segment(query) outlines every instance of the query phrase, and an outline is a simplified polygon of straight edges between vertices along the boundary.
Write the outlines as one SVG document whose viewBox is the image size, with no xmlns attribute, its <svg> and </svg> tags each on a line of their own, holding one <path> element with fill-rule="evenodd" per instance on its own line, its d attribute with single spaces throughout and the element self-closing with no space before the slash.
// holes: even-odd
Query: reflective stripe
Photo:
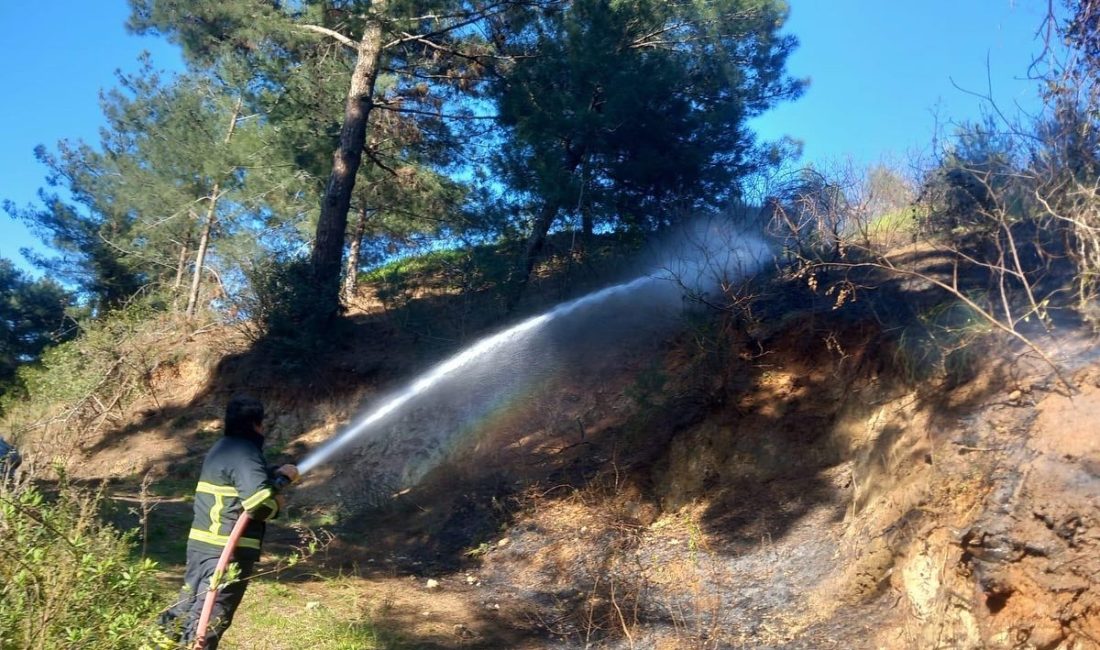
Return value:
<svg viewBox="0 0 1100 650">
<path fill-rule="evenodd" d="M 274 492 L 269 486 L 261 489 L 243 501 L 243 506 L 246 510 L 251 511 L 255 509 L 266 501 L 274 496 Z"/>
<path fill-rule="evenodd" d="M 270 519 L 277 517 L 279 510 L 279 505 L 277 500 L 273 497 L 264 501 L 261 505 L 268 508 L 271 511 L 267 518 Z"/>
<path fill-rule="evenodd" d="M 221 486 L 206 482 L 200 481 L 197 486 L 196 491 L 223 496 L 238 497 L 239 493 L 237 489 L 231 486 Z"/>
<path fill-rule="evenodd" d="M 220 533 L 221 527 L 220 515 L 224 507 L 223 495 L 219 494 L 214 494 L 214 504 L 211 508 L 209 515 L 210 521 L 209 532 L 216 535 Z"/>
<path fill-rule="evenodd" d="M 210 494 L 214 497 L 214 503 L 211 508 L 209 515 L 210 522 L 209 530 L 210 534 L 219 535 L 222 525 L 220 518 L 225 506 L 224 497 L 239 497 L 239 492 L 235 487 L 218 485 L 207 482 L 200 481 L 196 488 L 196 492 Z"/>
<path fill-rule="evenodd" d="M 229 536 L 218 535 L 199 529 L 191 528 L 189 536 L 190 539 L 221 547 L 223 547 L 229 542 Z M 260 550 L 261 546 L 260 540 L 252 538 L 241 537 L 238 542 L 238 547 Z"/>
</svg>

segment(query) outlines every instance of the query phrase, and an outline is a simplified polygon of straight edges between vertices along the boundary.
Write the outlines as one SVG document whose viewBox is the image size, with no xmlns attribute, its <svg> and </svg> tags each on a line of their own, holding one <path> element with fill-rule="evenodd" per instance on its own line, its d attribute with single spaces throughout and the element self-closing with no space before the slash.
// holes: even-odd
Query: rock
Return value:
<svg viewBox="0 0 1100 650">
<path fill-rule="evenodd" d="M 1008 401 L 1014 404 L 1019 403 L 1023 396 L 1023 392 L 1018 389 L 1011 391 L 1008 397 Z"/>
<path fill-rule="evenodd" d="M 502 538 L 502 539 L 498 541 L 497 546 L 500 548 L 507 546 L 510 542 L 511 541 L 507 538 Z"/>
<path fill-rule="evenodd" d="M 440 584 L 437 580 L 433 579 L 428 579 L 425 585 L 428 590 L 440 588 Z"/>
<path fill-rule="evenodd" d="M 1089 580 L 1070 574 L 1052 574 L 1044 573 L 1034 576 L 1037 583 L 1050 593 L 1071 593 L 1075 595 L 1080 594 L 1088 590 L 1090 586 Z"/>
<path fill-rule="evenodd" d="M 310 611 L 315 610 L 320 608 L 321 604 L 319 601 L 308 601 L 305 605 L 305 610 Z"/>
<path fill-rule="evenodd" d="M 467 584 L 474 585 L 479 584 L 480 580 L 475 576 L 471 575 L 467 575 L 466 580 Z"/>
<path fill-rule="evenodd" d="M 475 636 L 474 632 L 468 628 L 465 624 L 456 624 L 453 628 L 455 635 L 461 638 L 465 639 L 469 639 Z"/>
<path fill-rule="evenodd" d="M 1066 636 L 1060 624 L 1054 621 L 1048 620 L 1037 623 L 1032 629 L 1028 639 L 1029 645 L 1039 650 L 1052 650 L 1062 643 Z"/>
</svg>

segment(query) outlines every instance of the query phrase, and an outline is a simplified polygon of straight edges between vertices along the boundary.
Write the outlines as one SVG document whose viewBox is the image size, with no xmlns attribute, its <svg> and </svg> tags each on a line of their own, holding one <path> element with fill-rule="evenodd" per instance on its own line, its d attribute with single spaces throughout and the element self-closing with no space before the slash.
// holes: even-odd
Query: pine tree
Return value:
<svg viewBox="0 0 1100 650">
<path fill-rule="evenodd" d="M 111 161 L 83 143 L 60 142 L 57 154 L 49 153 L 43 145 L 36 148 L 35 155 L 48 169 L 48 188 L 64 188 L 72 199 L 64 200 L 58 191 L 39 190 L 40 205 L 20 208 L 9 201 L 4 204 L 5 210 L 14 218 L 22 220 L 56 255 L 39 255 L 25 249 L 22 254 L 51 277 L 70 284 L 86 297 L 93 312 L 100 313 L 121 305 L 147 284 L 148 279 L 141 266 L 119 246 L 133 232 L 134 216 L 115 201 L 112 193 L 101 189 L 115 171 Z"/>
<path fill-rule="evenodd" d="M 496 163 L 510 187 L 529 197 L 527 207 L 533 214 L 526 252 L 519 269 L 517 291 L 521 291 L 551 228 L 566 214 L 580 216 L 585 236 L 601 223 L 608 227 L 649 230 L 669 225 L 681 215 L 718 207 L 736 195 L 738 181 L 760 161 L 745 122 L 781 100 L 798 97 L 803 83 L 787 78 L 783 66 L 796 41 L 778 33 L 785 19 L 785 4 L 771 1 L 723 0 L 705 3 L 673 3 L 660 0 L 574 0 L 497 36 L 518 63 L 494 87 L 503 125 L 508 127 L 514 146 L 504 148 Z"/>
<path fill-rule="evenodd" d="M 311 257 L 313 280 L 322 311 L 335 315 L 339 305 L 341 262 L 346 242 L 348 214 L 364 153 L 372 153 L 372 114 L 377 111 L 398 111 L 415 117 L 420 133 L 445 135 L 447 121 L 465 111 L 458 108 L 452 117 L 444 107 L 454 106 L 454 99 L 476 88 L 493 49 L 475 26 L 500 18 L 514 6 L 510 1 L 483 7 L 477 3 L 452 0 L 429 2 L 378 0 L 338 3 L 311 1 L 285 5 L 249 0 L 131 0 L 133 30 L 162 33 L 181 45 L 187 58 L 196 66 L 209 67 L 228 56 L 245 56 L 254 64 L 257 85 L 295 91 L 289 101 L 325 105 L 330 101 L 322 88 L 332 87 L 331 76 L 303 86 L 287 70 L 332 70 L 317 61 L 339 47 L 339 56 L 331 57 L 344 66 L 343 115 L 337 131 L 321 199 Z M 313 147 L 305 146 L 302 157 L 316 162 Z M 270 112 L 272 120 L 280 119 L 277 111 Z M 296 116 L 295 125 L 304 126 Z"/>
<path fill-rule="evenodd" d="M 146 67 L 137 75 L 120 77 L 120 87 L 103 94 L 102 104 L 107 123 L 99 146 L 61 142 L 55 155 L 40 147 L 37 154 L 50 170 L 49 184 L 65 189 L 72 200 L 63 201 L 60 194 L 42 194 L 44 208 L 8 209 L 30 225 L 61 256 L 35 260 L 42 266 L 75 284 L 91 298 L 98 311 L 118 306 L 139 290 L 168 291 L 193 316 L 213 240 L 221 234 L 234 232 L 236 223 L 261 213 L 261 200 L 270 191 L 260 183 L 271 179 L 245 172 L 264 158 L 263 123 L 255 119 L 242 124 L 244 90 L 226 81 L 230 75 L 188 75 L 164 81 Z M 184 281 L 190 288 L 183 302 Z"/>
</svg>

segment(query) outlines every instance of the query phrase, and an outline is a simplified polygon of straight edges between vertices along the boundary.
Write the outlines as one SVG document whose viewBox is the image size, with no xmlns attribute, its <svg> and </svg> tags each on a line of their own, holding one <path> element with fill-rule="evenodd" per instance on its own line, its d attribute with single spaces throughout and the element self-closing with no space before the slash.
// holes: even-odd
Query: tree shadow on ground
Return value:
<svg viewBox="0 0 1100 650">
<path fill-rule="evenodd" d="M 728 377 L 707 376 L 704 366 L 690 366 L 686 373 L 696 373 L 697 389 L 646 414 L 644 423 L 619 423 L 585 430 L 582 441 L 563 446 L 550 462 L 548 455 L 527 444 L 521 454 L 534 459 L 543 454 L 541 484 L 578 490 L 612 469 L 629 477 L 655 502 L 661 499 L 654 475 L 668 470 L 662 464 L 672 441 L 709 420 L 728 430 L 712 451 L 720 462 L 747 455 L 749 463 L 714 462 L 702 468 L 699 489 L 711 497 L 701 520 L 706 529 L 732 556 L 764 539 L 780 540 L 811 511 L 826 506 L 840 519 L 851 502 L 850 484 L 837 482 L 827 471 L 852 459 L 829 441 L 841 407 L 869 409 L 877 404 L 858 402 L 871 399 L 886 401 L 909 394 L 914 408 L 927 414 L 934 430 L 949 429 L 953 419 L 991 401 L 1013 369 L 1013 354 L 992 356 L 992 344 L 982 336 L 959 341 L 958 350 L 911 349 L 916 332 L 932 338 L 931 328 L 954 328 L 954 322 L 929 323 L 925 317 L 954 300 L 937 287 L 879 273 L 867 273 L 855 279 L 849 272 L 841 278 L 846 282 L 859 281 L 865 293 L 857 303 L 833 309 L 836 300 L 788 286 L 774 322 L 761 325 L 764 336 L 741 349 L 743 364 L 727 349 L 724 362 L 737 368 Z M 905 467 L 933 462 L 924 445 L 899 447 L 906 427 L 887 424 L 860 453 L 871 462 L 885 457 Z M 965 384 L 981 372 L 986 384 L 975 385 L 947 400 L 942 393 Z M 940 263 L 923 267 L 927 273 L 956 273 L 955 268 Z M 469 534 L 451 548 L 469 548 L 483 538 Z M 775 385 L 776 370 L 783 369 L 795 379 L 786 385 Z M 439 491 L 438 502 L 449 503 L 447 495 L 461 490 L 452 485 Z M 630 437 L 638 426 L 650 432 L 644 443 Z M 512 526 L 514 512 L 494 519 L 502 526 Z M 418 508 L 432 502 L 431 495 L 420 492 Z M 973 356 L 954 360 L 949 356 L 960 349 Z M 840 278 L 822 278 L 823 286 Z M 692 385 L 689 376 L 678 387 Z M 995 344 L 1004 352 L 1003 339 Z"/>
<path fill-rule="evenodd" d="M 691 331 L 649 340 L 627 350 L 604 349 L 572 367 L 572 379 L 546 387 L 574 397 L 541 414 L 503 428 L 487 450 L 462 450 L 413 489 L 378 508 L 347 506 L 348 514 L 337 529 L 341 542 L 328 557 L 315 559 L 317 571 L 337 571 L 355 565 L 368 577 L 453 572 L 479 564 L 474 551 L 523 518 L 526 493 L 535 486 L 566 496 L 613 472 L 638 489 L 639 498 L 663 508 L 671 477 L 670 452 L 677 439 L 690 439 L 701 459 L 684 497 L 709 496 L 701 522 L 723 553 L 734 555 L 766 538 L 781 539 L 814 509 L 838 506 L 846 496 L 826 471 L 849 460 L 845 450 L 828 442 L 841 408 L 873 394 L 886 397 L 912 391 L 914 384 L 943 375 L 950 359 L 929 344 L 932 328 L 957 328 L 955 321 L 928 321 L 952 299 L 937 287 L 875 270 L 821 273 L 818 292 L 797 281 L 762 277 L 755 314 L 720 314 Z M 364 395 L 382 395 L 399 383 L 393 377 L 410 377 L 499 325 L 496 295 L 421 295 L 392 310 L 348 316 L 327 352 L 306 360 L 287 358 L 278 342 L 261 341 L 220 361 L 208 384 L 188 403 L 151 410 L 92 449 L 92 454 L 114 447 L 133 433 L 159 428 L 167 438 L 187 429 L 197 409 L 211 414 L 234 392 L 262 394 L 276 412 L 318 403 L 359 401 Z M 483 647 L 507 647 L 544 633 L 538 629 L 512 628 L 495 615 L 482 621 L 491 631 Z M 173 477 L 195 472 L 205 441 L 194 436 L 171 460 Z M 871 458 L 893 454 L 903 429 L 886 426 L 866 451 Z M 950 262 L 933 253 L 911 261 L 927 273 L 958 275 Z M 993 383 L 952 405 L 943 418 L 985 402 L 997 388 Z M 921 408 L 942 410 L 938 383 L 916 393 Z M 835 309 L 838 297 L 825 291 L 833 285 L 859 287 L 860 297 Z M 967 359 L 961 359 L 947 385 L 968 381 Z M 657 389 L 640 380 L 657 365 L 665 376 Z M 276 532 L 272 539 L 274 551 L 289 549 L 297 542 Z M 283 452 L 298 457 L 304 448 L 287 446 Z M 295 432 L 278 431 L 279 442 L 287 442 Z M 975 271 L 975 287 L 989 278 Z M 615 378 L 599 374 L 617 365 Z M 714 432 L 700 436 L 699 428 L 709 424 Z"/>
<path fill-rule="evenodd" d="M 294 339 L 263 336 L 246 342 L 219 359 L 204 385 L 184 402 L 153 404 L 85 449 L 91 455 L 123 446 L 134 434 L 158 430 L 165 438 L 190 435 L 197 421 L 220 418 L 225 402 L 236 393 L 250 393 L 264 398 L 272 415 L 322 404 L 341 404 L 349 414 L 365 399 L 390 391 L 478 338 L 624 277 L 624 263 L 613 242 L 601 242 L 598 253 L 575 259 L 561 235 L 547 246 L 562 253 L 529 283 L 529 291 L 519 309 L 509 314 L 505 308 L 508 287 L 489 282 L 469 269 L 401 279 L 399 287 L 368 289 L 355 300 L 349 313 L 333 322 L 327 329 Z M 282 446 L 303 431 L 279 429 L 269 433 L 269 440 Z M 388 294 L 380 300 L 377 292 Z"/>
</svg>

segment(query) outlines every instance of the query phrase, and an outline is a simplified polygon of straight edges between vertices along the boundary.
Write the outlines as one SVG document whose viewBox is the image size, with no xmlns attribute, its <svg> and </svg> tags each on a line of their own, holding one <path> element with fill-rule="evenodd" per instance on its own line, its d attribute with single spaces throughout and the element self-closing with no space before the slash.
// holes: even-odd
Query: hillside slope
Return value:
<svg viewBox="0 0 1100 650">
<path fill-rule="evenodd" d="M 296 525 L 328 528 L 335 538 L 306 562 L 260 581 L 285 597 L 252 600 L 225 646 L 258 647 L 244 639 L 270 616 L 316 616 L 317 604 L 350 625 L 365 621 L 386 632 L 366 647 L 928 648 L 1089 648 L 1100 638 L 1097 490 L 1100 446 L 1092 429 L 1100 412 L 1100 364 L 1090 338 L 1066 336 L 1051 348 L 1072 379 L 1073 397 L 1046 366 L 992 336 L 970 341 L 965 372 L 925 373 L 893 321 L 870 315 L 934 300 L 901 282 L 845 306 L 793 279 L 766 279 L 755 311 L 689 312 L 679 327 L 622 336 L 604 320 L 589 325 L 612 334 L 559 348 L 556 367 L 506 404 L 443 435 L 431 411 L 385 447 L 362 445 L 308 477 L 295 493 Z M 278 459 L 298 459 L 350 420 L 364 403 L 377 402 L 431 364 L 497 326 L 492 313 L 442 292 L 414 295 L 399 310 L 365 298 L 333 351 L 308 366 L 294 365 L 225 328 L 180 338 L 146 394 L 83 446 L 71 470 L 84 479 L 113 479 L 117 494 L 129 495 L 142 475 L 152 472 L 154 491 L 170 495 L 151 514 L 150 534 L 169 562 L 188 518 L 185 497 L 227 397 L 242 390 L 262 395 L 274 413 L 269 443 Z M 398 491 L 380 479 L 388 460 L 416 458 L 430 454 L 423 479 Z M 274 560 L 302 542 L 299 529 L 274 530 Z M 298 647 L 303 641 L 264 637 L 265 648 Z M 48 453 L 46 441 L 26 441 L 31 455 Z"/>
</svg>

